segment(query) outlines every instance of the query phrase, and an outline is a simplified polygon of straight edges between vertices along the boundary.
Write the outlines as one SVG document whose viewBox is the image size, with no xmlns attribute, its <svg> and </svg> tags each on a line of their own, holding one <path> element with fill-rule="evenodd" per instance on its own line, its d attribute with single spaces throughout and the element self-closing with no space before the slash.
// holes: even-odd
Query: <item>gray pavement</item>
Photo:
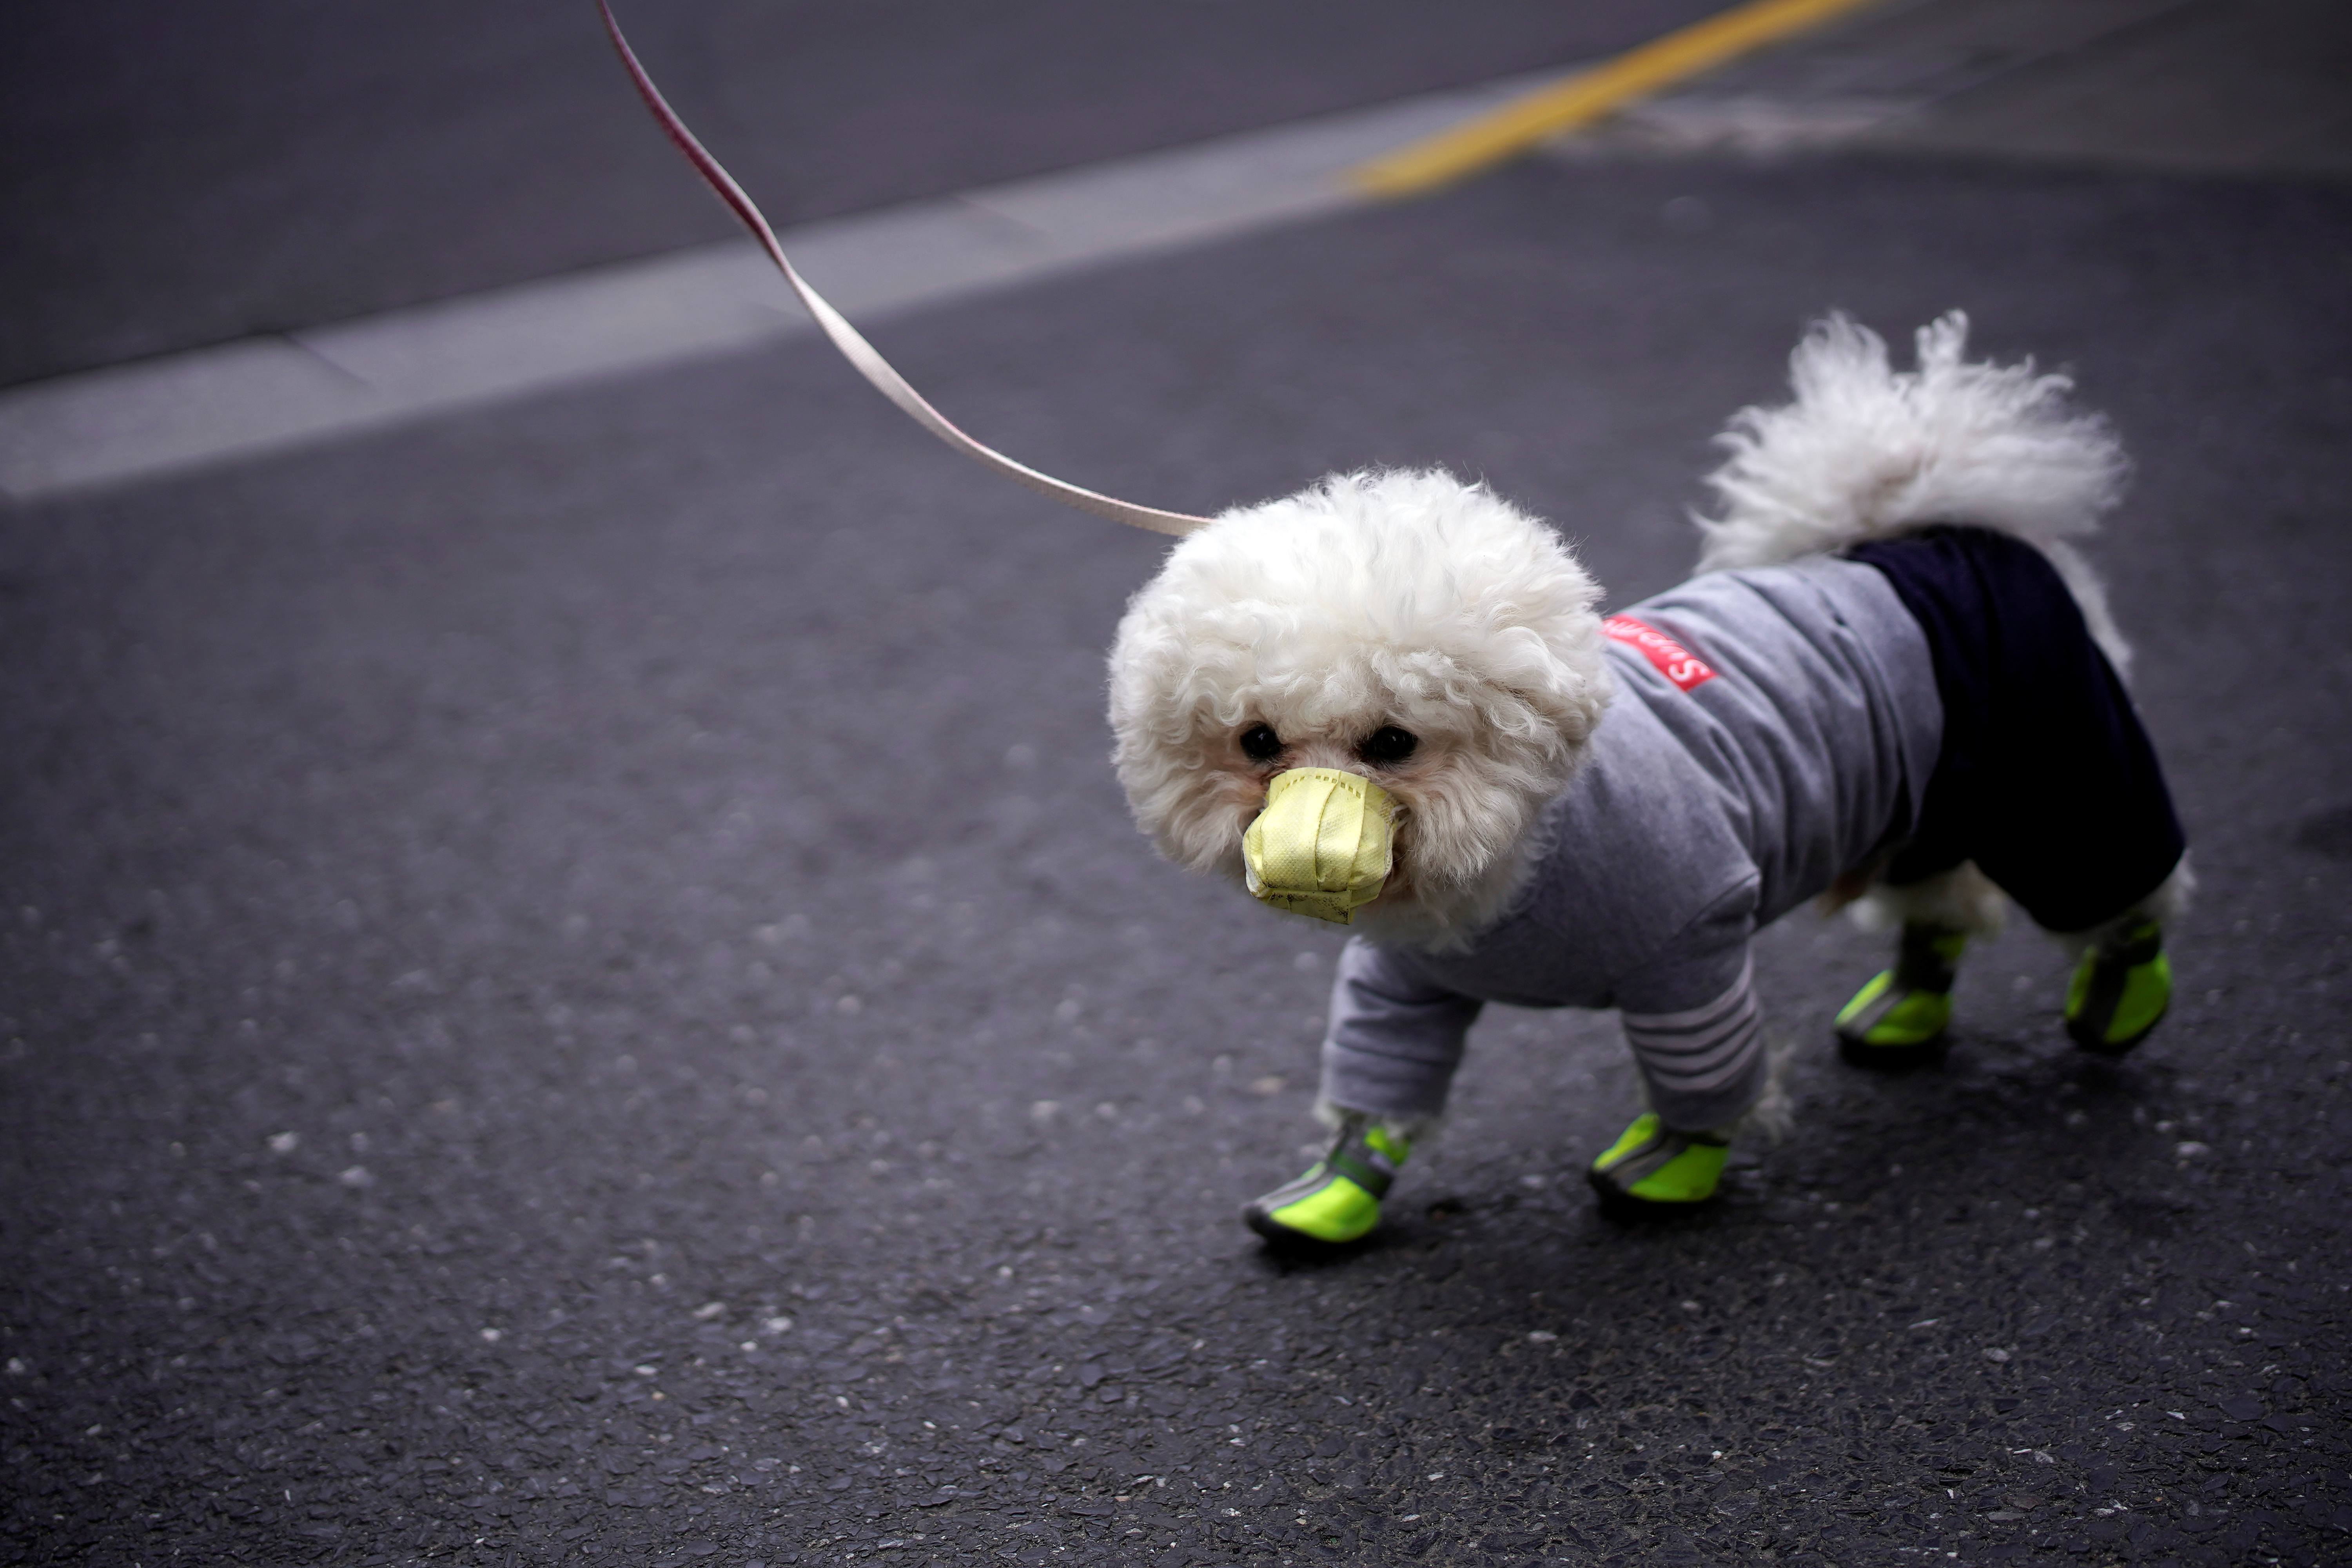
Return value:
<svg viewBox="0 0 2352 1568">
<path fill-rule="evenodd" d="M 0 384 L 446 298 L 731 236 L 731 222 L 675 168 L 674 154 L 642 121 L 586 0 L 346 0 L 331 7 L 278 0 L 162 10 L 135 0 L 53 0 L 21 10 L 0 63 Z M 745 0 L 669 0 L 620 9 L 634 40 L 679 106 L 782 224 L 805 222 L 1612 54 L 1715 8 L 1712 0 L 1584 0 L 1570 7 L 1455 0 L 1441 26 L 1408 0 L 1287 0 L 1280 5 L 1092 4 L 1090 0 L 812 0 L 786 6 Z"/>
<path fill-rule="evenodd" d="M 1878 37 L 1976 56 L 1938 12 L 1987 11 L 2003 22 L 2020 46 L 2012 65 L 1888 128 L 1890 142 L 1907 147 L 2172 170 L 2352 177 L 2352 15 L 2326 0 L 2105 0 L 2097 5 L 2005 5 L 1924 6 L 1911 16 L 1891 16 L 1876 26 Z M 2112 26 L 2070 37 L 2063 25 L 2070 13 L 2087 11 Z M 2053 47 L 2035 47 L 2037 30 Z"/>
<path fill-rule="evenodd" d="M 1771 153 L 1833 143 L 2079 165 L 2337 179 L 2352 176 L 2352 15 L 2331 0 L 1889 0 L 1654 97 L 1560 148 L 1570 156 L 1738 152 Z"/>
<path fill-rule="evenodd" d="M 1449 463 L 1557 520 L 1622 604 L 1675 581 L 1694 552 L 1682 515 L 1724 415 L 1774 392 L 1795 331 L 1834 305 L 1893 332 L 1962 304 L 1988 351 L 2074 366 L 2140 458 L 2136 494 L 2101 551 L 2204 877 L 2174 1019 L 2120 1067 L 2077 1058 L 2054 1028 L 2063 962 L 2024 932 L 1972 960 L 1950 1063 L 1888 1080 L 1853 1074 L 1825 1048 L 1828 1013 L 1878 956 L 1843 927 L 1798 916 L 1769 937 L 1759 981 L 1795 1058 L 1800 1134 L 1743 1163 L 1727 1203 L 1681 1226 L 1621 1229 L 1590 1211 L 1577 1172 L 1633 1109 L 1633 1076 L 1606 1019 L 1496 1010 L 1481 1026 L 1450 1130 L 1415 1165 L 1380 1243 L 1321 1268 L 1266 1259 L 1233 1210 L 1297 1167 L 1332 938 L 1157 865 L 1129 826 L 1102 752 L 1099 650 L 1160 542 L 1052 509 L 938 450 L 808 340 L 173 479 L 0 511 L 0 1555 L 51 1563 L 2340 1563 L 2352 1525 L 2347 1247 L 2352 656 L 2340 629 L 2352 551 L 2337 518 L 2352 479 L 2352 195 L 2328 183 L 2113 174 L 1873 152 L 1780 161 L 1533 163 L 1425 204 L 1352 214 L 901 319 L 880 346 L 974 433 L 1056 473 L 1158 505 L 1202 510 L 1360 463 Z"/>
<path fill-rule="evenodd" d="M 25 500 L 144 479 L 700 358 L 764 347 L 815 326 L 756 241 L 738 237 L 316 327 L 276 332 L 0 389 L 0 496 Z M 1162 251 L 1189 248 L 1363 204 L 1345 176 L 1368 159 L 1453 126 L 1554 77 L 1539 73 L 1231 134 L 1179 147 L 780 229 L 777 237 L 796 268 L 833 305 L 868 328 L 900 313 Z"/>
</svg>

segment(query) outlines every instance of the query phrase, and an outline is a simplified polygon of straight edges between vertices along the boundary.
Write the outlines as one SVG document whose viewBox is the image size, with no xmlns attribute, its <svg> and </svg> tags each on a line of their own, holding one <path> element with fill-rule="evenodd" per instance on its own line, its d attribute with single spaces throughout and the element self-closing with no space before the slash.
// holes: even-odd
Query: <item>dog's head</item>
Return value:
<svg viewBox="0 0 2352 1568">
<path fill-rule="evenodd" d="M 1286 499 L 1227 512 L 1179 543 L 1123 617 L 1109 664 L 1116 765 L 1139 825 L 1175 862 L 1246 881 L 1267 900 L 1259 840 L 1286 835 L 1311 853 L 1319 828 L 1328 860 L 1335 798 L 1370 817 L 1353 895 L 1332 893 L 1326 918 L 1359 916 L 1376 936 L 1436 946 L 1465 935 L 1504 910 L 1526 868 L 1539 812 L 1570 780 L 1609 697 L 1595 584 L 1552 531 L 1478 487 L 1437 471 L 1339 475 Z M 1302 770 L 1331 770 L 1291 780 L 1269 808 L 1270 785 Z M 1244 837 L 1265 816 L 1246 858 Z"/>
<path fill-rule="evenodd" d="M 667 105 L 605 6 L 608 35 L 648 109 L 698 172 L 758 239 L 828 339 L 866 379 L 926 430 L 984 466 L 1086 512 L 1183 538 L 1158 578 L 1131 603 L 1112 656 L 1112 712 L 1118 768 L 1139 822 L 1178 862 L 1244 877 L 1268 902 L 1350 921 L 1360 908 L 1381 935 L 1438 943 L 1475 929 L 1503 908 L 1526 861 L 1537 814 L 1570 779 L 1607 698 L 1593 584 L 1555 537 L 1483 490 L 1437 472 L 1339 476 L 1289 499 L 1208 519 L 1137 505 L 1061 481 L 974 440 L 942 416 L 792 267 L 764 216 Z"/>
</svg>

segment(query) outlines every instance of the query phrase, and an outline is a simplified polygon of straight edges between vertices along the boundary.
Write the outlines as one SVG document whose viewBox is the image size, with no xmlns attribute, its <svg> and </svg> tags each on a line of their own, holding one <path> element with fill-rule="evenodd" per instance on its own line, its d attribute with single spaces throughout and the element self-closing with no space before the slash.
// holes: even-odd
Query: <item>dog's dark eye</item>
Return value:
<svg viewBox="0 0 2352 1568">
<path fill-rule="evenodd" d="M 1377 764 L 1392 765 L 1407 760 L 1417 748 L 1419 739 L 1412 733 L 1395 726 L 1384 726 L 1371 733 L 1360 749 L 1360 755 L 1366 761 Z"/>
<path fill-rule="evenodd" d="M 1270 760 L 1279 755 L 1283 749 L 1283 743 L 1274 729 L 1261 722 L 1243 731 L 1239 739 L 1240 745 L 1247 757 L 1260 761 Z"/>
</svg>

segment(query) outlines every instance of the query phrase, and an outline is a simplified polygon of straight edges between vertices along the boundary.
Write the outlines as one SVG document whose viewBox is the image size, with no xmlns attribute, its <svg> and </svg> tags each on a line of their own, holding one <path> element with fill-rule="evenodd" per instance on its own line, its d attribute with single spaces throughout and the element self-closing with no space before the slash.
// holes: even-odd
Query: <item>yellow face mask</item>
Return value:
<svg viewBox="0 0 2352 1568">
<path fill-rule="evenodd" d="M 1308 768 L 1283 772 L 1271 781 L 1265 807 L 1245 832 L 1243 845 L 1250 893 L 1277 909 L 1341 924 L 1352 923 L 1353 910 L 1377 898 L 1392 867 L 1391 834 L 1396 803 L 1381 786 L 1360 775 L 1334 769 Z"/>
</svg>

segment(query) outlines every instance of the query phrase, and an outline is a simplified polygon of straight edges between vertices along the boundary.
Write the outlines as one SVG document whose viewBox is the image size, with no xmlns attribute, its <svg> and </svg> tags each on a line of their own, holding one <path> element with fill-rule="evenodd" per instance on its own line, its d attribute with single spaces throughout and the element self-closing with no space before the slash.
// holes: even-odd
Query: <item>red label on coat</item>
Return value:
<svg viewBox="0 0 2352 1568">
<path fill-rule="evenodd" d="M 1685 692 L 1716 676 L 1717 672 L 1677 642 L 1640 621 L 1625 616 L 1614 616 L 1603 621 L 1604 635 L 1612 640 L 1629 644 L 1642 653 L 1669 681 Z"/>
</svg>

